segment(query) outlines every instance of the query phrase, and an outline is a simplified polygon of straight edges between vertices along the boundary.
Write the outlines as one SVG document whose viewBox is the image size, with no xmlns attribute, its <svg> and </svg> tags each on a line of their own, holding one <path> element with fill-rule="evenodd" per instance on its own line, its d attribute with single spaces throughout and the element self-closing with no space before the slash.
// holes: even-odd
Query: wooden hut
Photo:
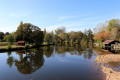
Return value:
<svg viewBox="0 0 120 80">
<path fill-rule="evenodd" d="M 118 44 L 119 42 L 120 41 L 112 40 L 104 40 L 106 41 L 102 42 L 103 47 L 106 48 L 111 48 L 115 45 L 113 44 Z"/>
<path fill-rule="evenodd" d="M 25 46 L 25 41 L 18 41 L 17 44 L 19 46 Z"/>
<path fill-rule="evenodd" d="M 113 49 L 118 50 L 120 50 L 120 44 L 115 44 L 113 47 Z"/>
</svg>

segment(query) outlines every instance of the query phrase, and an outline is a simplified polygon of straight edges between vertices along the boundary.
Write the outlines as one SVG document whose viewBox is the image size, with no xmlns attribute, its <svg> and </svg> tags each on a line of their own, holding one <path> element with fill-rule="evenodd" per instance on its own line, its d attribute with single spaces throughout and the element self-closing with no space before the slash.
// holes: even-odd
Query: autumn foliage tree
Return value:
<svg viewBox="0 0 120 80">
<path fill-rule="evenodd" d="M 101 39 L 102 40 L 111 40 L 109 39 L 115 40 L 119 40 L 120 38 L 120 20 L 118 19 L 113 19 L 101 25 L 100 23 L 99 27 L 97 27 L 93 30 L 98 32 L 94 32 L 94 40 L 96 40 L 96 41 Z"/>
</svg>

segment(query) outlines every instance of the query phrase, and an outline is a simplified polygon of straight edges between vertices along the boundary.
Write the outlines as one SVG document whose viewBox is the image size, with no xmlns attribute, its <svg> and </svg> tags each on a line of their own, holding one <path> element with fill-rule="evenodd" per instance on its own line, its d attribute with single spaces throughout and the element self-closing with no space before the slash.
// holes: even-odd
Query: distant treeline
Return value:
<svg viewBox="0 0 120 80">
<path fill-rule="evenodd" d="M 43 32 L 39 27 L 34 25 L 30 23 L 26 23 L 20 22 L 20 23 L 16 31 L 11 33 L 6 32 L 8 33 L 6 33 L 0 32 L 0 41 L 3 42 L 11 42 L 9 43 L 20 41 L 26 41 L 26 43 L 31 44 L 35 46 L 39 46 L 43 44 L 51 44 L 55 43 L 53 44 L 59 43 L 66 44 L 70 43 L 73 44 L 77 44 L 86 45 L 84 46 L 92 45 L 94 40 L 93 39 L 93 33 L 91 29 L 87 30 L 83 31 L 85 32 L 78 31 L 74 32 L 76 31 L 66 32 L 66 28 L 63 26 L 62 26 L 58 28 L 54 31 L 50 32 L 47 32 L 45 28 Z"/>
<path fill-rule="evenodd" d="M 85 32 L 78 31 L 74 32 L 76 31 L 66 32 L 66 28 L 63 26 L 60 27 L 56 29 L 57 30 L 50 32 L 52 33 L 48 33 L 48 31 L 46 34 L 46 29 L 44 30 L 45 38 L 44 37 L 45 42 L 52 43 L 50 42 L 57 43 L 61 43 L 65 44 L 69 43 L 74 44 L 78 44 L 85 45 L 86 46 L 94 44 L 93 43 L 93 33 L 91 29 L 87 30 L 83 31 Z"/>
</svg>

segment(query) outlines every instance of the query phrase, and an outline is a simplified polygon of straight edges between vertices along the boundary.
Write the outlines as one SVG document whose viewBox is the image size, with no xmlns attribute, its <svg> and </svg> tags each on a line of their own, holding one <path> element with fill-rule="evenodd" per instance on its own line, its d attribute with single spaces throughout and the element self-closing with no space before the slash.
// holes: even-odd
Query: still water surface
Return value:
<svg viewBox="0 0 120 80">
<path fill-rule="evenodd" d="M 94 61 L 96 60 L 95 59 L 99 54 L 93 49 L 89 48 L 85 48 L 78 46 L 48 46 L 50 47 L 45 47 L 37 49 L 33 49 L 25 51 L 7 52 L 0 53 L 0 80 L 104 80 L 105 76 L 105 75 L 101 70 L 98 63 Z"/>
</svg>

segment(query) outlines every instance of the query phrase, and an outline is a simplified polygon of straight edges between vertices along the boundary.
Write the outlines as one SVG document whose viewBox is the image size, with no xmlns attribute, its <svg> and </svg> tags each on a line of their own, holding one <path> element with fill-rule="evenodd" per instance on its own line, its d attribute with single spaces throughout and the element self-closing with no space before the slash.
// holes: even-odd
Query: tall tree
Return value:
<svg viewBox="0 0 120 80">
<path fill-rule="evenodd" d="M 109 39 L 116 40 L 120 40 L 120 20 L 118 19 L 112 19 L 112 20 L 105 22 L 102 26 L 101 24 L 100 29 L 97 33 L 95 30 L 94 35 L 94 39 L 97 40 L 104 40 Z M 97 27 L 94 29 L 97 30 Z M 99 29 L 99 28 L 98 27 L 98 29 Z"/>
<path fill-rule="evenodd" d="M 2 32 L 0 32 L 0 40 L 3 40 L 4 38 L 4 33 Z"/>
<path fill-rule="evenodd" d="M 44 40 L 44 41 L 48 43 L 48 44 L 53 43 L 53 38 L 52 34 L 48 33 L 46 33 Z"/>
<path fill-rule="evenodd" d="M 46 33 L 46 28 L 44 28 L 44 36 Z"/>
<path fill-rule="evenodd" d="M 91 29 L 89 29 L 88 32 L 88 39 L 89 47 L 92 47 L 93 45 L 94 40 L 93 39 L 93 33 Z"/>
<path fill-rule="evenodd" d="M 13 43 L 15 40 L 12 34 L 8 34 L 10 35 L 5 35 L 4 40 L 8 42 Z"/>
<path fill-rule="evenodd" d="M 64 33 L 66 32 L 66 28 L 63 26 L 60 27 L 55 30 L 56 35 L 57 34 Z"/>
<path fill-rule="evenodd" d="M 23 25 L 23 22 L 20 22 L 20 26 L 19 24 L 18 28 L 15 33 L 16 33 L 16 39 L 17 41 L 22 40 L 23 40 L 31 44 L 35 43 L 33 44 L 37 45 L 41 45 L 43 43 L 44 39 L 44 35 L 43 31 L 40 31 L 42 30 L 38 27 L 30 23 L 24 23 Z"/>
<path fill-rule="evenodd" d="M 93 43 L 93 33 L 91 29 L 90 29 L 86 32 L 88 32 L 88 40 L 92 41 Z"/>
</svg>

